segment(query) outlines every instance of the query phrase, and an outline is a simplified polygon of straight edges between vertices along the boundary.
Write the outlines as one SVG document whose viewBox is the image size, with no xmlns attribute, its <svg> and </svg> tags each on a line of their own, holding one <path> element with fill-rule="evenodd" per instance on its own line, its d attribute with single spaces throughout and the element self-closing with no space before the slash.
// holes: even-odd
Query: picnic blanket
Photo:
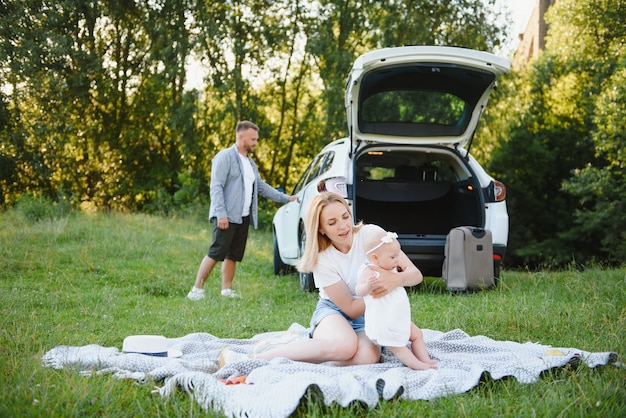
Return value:
<svg viewBox="0 0 626 418">
<path fill-rule="evenodd" d="M 303 337 L 308 337 L 308 330 L 299 324 L 293 324 L 289 330 L 259 334 L 249 339 L 235 339 L 219 338 L 208 333 L 194 333 L 178 338 L 167 338 L 168 347 L 181 350 L 183 354 L 180 358 L 151 357 L 139 354 L 122 353 L 115 347 L 104 347 L 96 344 L 79 347 L 57 346 L 43 355 L 43 365 L 57 369 L 74 368 L 87 375 L 111 373 L 116 377 L 163 385 L 154 390 L 164 398 L 177 390 L 186 390 L 207 411 L 211 409 L 233 417 L 251 416 L 285 417 L 293 413 L 306 393 L 317 393 L 327 406 L 335 402 L 344 407 L 356 401 L 373 407 L 382 399 L 426 400 L 465 392 L 477 385 L 484 375 L 496 380 L 510 375 L 522 383 L 535 383 L 543 371 L 562 366 L 584 364 L 591 367 L 617 362 L 617 354 L 610 352 L 588 352 L 573 348 L 553 347 L 532 342 L 522 343 L 494 340 L 485 336 L 471 336 L 459 329 L 446 332 L 423 329 L 424 336 L 429 355 L 440 360 L 436 370 L 416 371 L 402 365 L 391 352 L 383 349 L 380 364 L 339 367 L 328 364 L 313 364 L 278 358 L 271 361 L 252 359 L 235 362 L 218 370 L 217 365 L 220 351 L 225 348 L 242 353 L 249 353 L 256 342 L 266 337 L 279 336 L 284 332 L 296 332 Z"/>
</svg>

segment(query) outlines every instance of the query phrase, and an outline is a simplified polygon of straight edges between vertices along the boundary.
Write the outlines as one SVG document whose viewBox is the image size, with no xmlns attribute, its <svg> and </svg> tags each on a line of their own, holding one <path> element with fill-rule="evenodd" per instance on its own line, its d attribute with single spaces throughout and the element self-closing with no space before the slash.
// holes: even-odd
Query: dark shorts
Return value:
<svg viewBox="0 0 626 418">
<path fill-rule="evenodd" d="M 212 218 L 213 230 L 212 239 L 213 241 L 208 252 L 208 256 L 214 260 L 221 261 L 227 259 L 238 262 L 242 260 L 244 255 L 247 239 L 250 222 L 250 217 L 248 216 L 243 218 L 243 224 L 229 223 L 228 229 L 224 230 L 217 228 L 217 218 Z"/>
<path fill-rule="evenodd" d="M 352 327 L 355 333 L 364 332 L 364 327 L 365 323 L 363 315 L 355 319 L 352 319 L 341 311 L 335 304 L 335 303 L 328 299 L 319 299 L 314 312 L 312 316 L 309 329 L 311 337 L 316 328 L 325 317 L 335 314 L 340 314 L 345 318 Z"/>
</svg>

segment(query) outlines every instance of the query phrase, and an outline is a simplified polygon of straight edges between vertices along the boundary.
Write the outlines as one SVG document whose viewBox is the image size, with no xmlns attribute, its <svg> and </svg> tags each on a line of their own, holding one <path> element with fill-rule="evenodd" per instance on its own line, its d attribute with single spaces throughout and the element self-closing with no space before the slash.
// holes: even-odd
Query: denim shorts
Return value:
<svg viewBox="0 0 626 418">
<path fill-rule="evenodd" d="M 311 337 L 316 328 L 325 317 L 335 314 L 341 314 L 348 322 L 352 327 L 355 333 L 364 332 L 364 327 L 365 323 L 364 318 L 364 314 L 355 319 L 352 319 L 341 311 L 335 304 L 335 303 L 328 299 L 321 298 L 317 303 L 316 308 L 312 316 L 309 329 Z"/>
</svg>

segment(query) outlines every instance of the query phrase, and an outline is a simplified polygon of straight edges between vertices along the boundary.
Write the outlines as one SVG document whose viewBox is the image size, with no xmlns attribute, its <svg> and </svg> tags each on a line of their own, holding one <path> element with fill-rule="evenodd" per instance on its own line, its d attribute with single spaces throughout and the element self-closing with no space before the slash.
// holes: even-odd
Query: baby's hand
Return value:
<svg viewBox="0 0 626 418">
<path fill-rule="evenodd" d="M 370 274 L 370 279 L 373 278 L 379 278 L 380 276 L 380 272 L 376 270 L 377 266 L 372 265 L 368 265 L 368 267 Z"/>
<path fill-rule="evenodd" d="M 377 269 L 380 267 L 374 266 L 369 266 L 371 274 L 370 274 L 368 283 L 371 290 L 370 294 L 374 297 L 379 297 L 386 292 L 385 288 L 382 284 L 380 278 L 381 273 Z"/>
</svg>

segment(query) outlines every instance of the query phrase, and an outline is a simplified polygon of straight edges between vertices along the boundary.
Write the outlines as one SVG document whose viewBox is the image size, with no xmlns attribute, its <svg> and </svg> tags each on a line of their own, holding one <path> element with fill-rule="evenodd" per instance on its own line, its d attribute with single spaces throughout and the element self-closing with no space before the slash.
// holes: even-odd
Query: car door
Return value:
<svg viewBox="0 0 626 418">
<path fill-rule="evenodd" d="M 303 218 L 309 203 L 315 193 L 312 194 L 312 190 L 315 190 L 315 182 L 329 153 L 323 153 L 316 156 L 307 168 L 296 184 L 292 194 L 299 198 L 284 205 L 281 209 L 280 222 L 275 224 L 275 229 L 278 239 L 280 256 L 284 259 L 296 259 L 300 257 L 300 244 L 299 227 L 301 219 Z"/>
</svg>

